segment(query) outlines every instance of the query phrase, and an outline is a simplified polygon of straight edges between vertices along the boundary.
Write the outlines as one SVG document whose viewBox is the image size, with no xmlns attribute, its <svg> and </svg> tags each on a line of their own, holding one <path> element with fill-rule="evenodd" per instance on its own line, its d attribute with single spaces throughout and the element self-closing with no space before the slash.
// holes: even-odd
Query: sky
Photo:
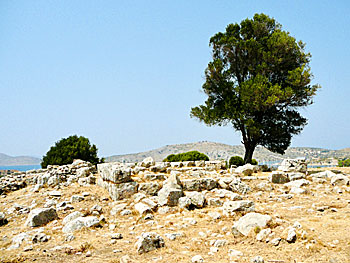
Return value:
<svg viewBox="0 0 350 263">
<path fill-rule="evenodd" d="M 0 152 L 13 156 L 24 155 L 42 157 L 56 141 L 75 134 L 87 137 L 99 150 L 99 156 L 140 152 L 157 148 L 165 145 L 204 141 L 211 141 L 237 145 L 241 143 L 241 135 L 230 127 L 209 127 L 190 117 L 190 108 L 204 103 L 206 97 L 201 88 L 204 81 L 204 71 L 211 58 L 209 39 L 216 33 L 224 30 L 228 24 L 239 22 L 258 13 L 264 13 L 276 19 L 293 37 L 306 43 L 306 50 L 312 54 L 311 69 L 314 76 L 312 83 L 323 86 L 314 99 L 314 104 L 300 111 L 310 121 L 301 134 L 293 137 L 291 146 L 319 147 L 331 149 L 349 148 L 350 116 L 350 73 L 350 33 L 350 2 L 346 0 L 330 1 L 316 0 L 276 1 L 195 0 L 111 1 L 51 1 L 47 0 L 19 1 L 1 0 L 0 5 Z"/>
</svg>

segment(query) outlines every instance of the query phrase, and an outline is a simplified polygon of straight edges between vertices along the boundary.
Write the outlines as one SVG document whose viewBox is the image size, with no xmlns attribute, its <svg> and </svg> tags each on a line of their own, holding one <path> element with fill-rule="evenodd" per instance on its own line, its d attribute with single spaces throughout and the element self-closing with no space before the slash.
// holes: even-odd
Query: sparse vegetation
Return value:
<svg viewBox="0 0 350 263">
<path fill-rule="evenodd" d="M 164 162 L 171 162 L 188 161 L 198 161 L 200 160 L 209 161 L 209 157 L 206 155 L 197 151 L 188 151 L 190 152 L 176 154 L 172 154 L 167 156 L 164 160 Z"/>
</svg>

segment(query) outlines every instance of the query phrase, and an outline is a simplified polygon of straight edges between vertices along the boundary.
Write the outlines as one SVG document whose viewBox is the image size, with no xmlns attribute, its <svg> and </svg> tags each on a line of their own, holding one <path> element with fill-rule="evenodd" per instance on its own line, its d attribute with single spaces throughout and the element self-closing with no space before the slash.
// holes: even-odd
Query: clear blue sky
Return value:
<svg viewBox="0 0 350 263">
<path fill-rule="evenodd" d="M 314 83 L 319 83 L 322 87 L 313 105 L 303 110 L 303 114 L 309 119 L 309 123 L 301 134 L 293 138 L 291 146 L 305 146 L 335 149 L 349 147 L 350 121 L 350 73 L 349 29 L 350 23 L 350 2 L 345 0 L 331 1 L 261 1 L 223 1 L 154 0 L 150 1 L 26 1 L 10 1 L 2 0 L 0 4 L 0 152 L 12 155 L 31 155 L 41 157 L 59 139 L 74 134 L 86 136 L 98 147 L 100 156 L 138 152 L 166 145 L 207 140 L 235 145 L 240 144 L 240 135 L 230 127 L 208 127 L 189 116 L 190 108 L 203 103 L 207 97 L 200 91 L 205 69 L 210 58 L 209 38 L 217 32 L 225 30 L 227 24 L 237 22 L 261 12 L 273 17 L 297 39 L 306 42 L 306 50 L 312 53 L 311 69 L 314 75 Z"/>
</svg>

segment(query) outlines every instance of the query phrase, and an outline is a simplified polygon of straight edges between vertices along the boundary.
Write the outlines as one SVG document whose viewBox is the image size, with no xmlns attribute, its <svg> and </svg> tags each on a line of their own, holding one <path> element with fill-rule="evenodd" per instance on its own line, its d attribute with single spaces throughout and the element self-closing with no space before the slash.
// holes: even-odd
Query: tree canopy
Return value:
<svg viewBox="0 0 350 263">
<path fill-rule="evenodd" d="M 50 165 L 61 165 L 68 164 L 72 163 L 74 159 L 79 159 L 90 162 L 96 164 L 104 160 L 97 157 L 97 147 L 94 145 L 90 145 L 89 139 L 82 136 L 78 137 L 77 135 L 75 135 L 64 138 L 57 142 L 50 149 L 43 158 L 41 165 L 43 169 Z"/>
<path fill-rule="evenodd" d="M 251 162 L 254 150 L 257 145 L 261 145 L 274 152 L 283 154 L 290 144 L 292 136 L 301 132 L 307 121 L 297 110 L 302 107 L 312 104 L 312 100 L 319 86 L 311 84 L 312 75 L 309 65 L 311 54 L 304 51 L 305 45 L 302 41 L 298 41 L 287 32 L 282 30 L 282 26 L 273 19 L 264 14 L 255 14 L 253 19 L 245 19 L 239 24 L 230 24 L 226 27 L 226 31 L 215 34 L 210 40 L 210 46 L 212 50 L 212 58 L 205 71 L 205 82 L 202 87 L 208 97 L 204 104 L 191 109 L 191 117 L 195 117 L 209 126 L 214 125 L 223 125 L 232 124 L 233 128 L 242 133 L 242 142 L 246 149 L 244 159 L 245 163 Z"/>
</svg>

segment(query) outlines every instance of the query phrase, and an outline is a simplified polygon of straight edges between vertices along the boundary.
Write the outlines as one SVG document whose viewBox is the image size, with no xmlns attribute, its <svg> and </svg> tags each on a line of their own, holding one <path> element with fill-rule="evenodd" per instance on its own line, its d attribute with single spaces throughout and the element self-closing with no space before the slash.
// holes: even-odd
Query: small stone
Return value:
<svg viewBox="0 0 350 263">
<path fill-rule="evenodd" d="M 243 256 L 243 253 L 240 251 L 233 249 L 229 249 L 228 253 L 230 258 L 237 258 Z"/>
<path fill-rule="evenodd" d="M 141 254 L 146 253 L 153 250 L 160 248 L 165 246 L 164 240 L 161 236 L 156 233 L 152 232 L 146 232 L 148 233 L 143 233 L 138 239 L 138 240 L 135 245 L 136 248 L 138 253 Z"/>
<path fill-rule="evenodd" d="M 123 238 L 122 234 L 120 233 L 114 233 L 111 235 L 111 239 L 113 239 L 118 240 Z"/>
<path fill-rule="evenodd" d="M 61 197 L 62 195 L 63 194 L 59 191 L 54 191 L 56 190 L 49 192 L 48 195 L 54 197 Z"/>
<path fill-rule="evenodd" d="M 75 203 L 83 201 L 85 198 L 82 196 L 76 195 L 71 196 L 71 200 L 70 198 L 71 203 Z"/>
<path fill-rule="evenodd" d="M 272 232 L 270 228 L 266 228 L 268 229 L 263 229 L 257 234 L 256 239 L 259 241 L 265 241 L 266 239 L 271 233 Z"/>
<path fill-rule="evenodd" d="M 203 257 L 200 255 L 195 255 L 197 256 L 193 256 L 191 260 L 192 263 L 203 263 L 204 261 Z"/>
<path fill-rule="evenodd" d="M 259 256 L 257 256 L 253 258 L 249 261 L 252 263 L 264 263 L 264 261 L 263 257 Z"/>
<path fill-rule="evenodd" d="M 293 228 L 288 231 L 288 235 L 286 239 L 287 242 L 290 243 L 294 243 L 296 241 L 297 237 L 296 233 L 294 228 Z"/>
<path fill-rule="evenodd" d="M 275 246 L 278 246 L 281 240 L 281 238 L 275 238 L 271 240 L 271 244 Z"/>
<path fill-rule="evenodd" d="M 127 255 L 121 257 L 119 262 L 122 263 L 132 263 L 132 262 L 131 258 Z"/>
<path fill-rule="evenodd" d="M 69 236 L 68 234 L 65 238 L 65 241 L 68 242 L 73 241 L 75 238 L 75 236 L 71 234 Z"/>
<path fill-rule="evenodd" d="M 31 251 L 33 250 L 33 246 L 30 245 L 25 247 L 24 248 L 23 250 L 24 252 Z"/>
</svg>

